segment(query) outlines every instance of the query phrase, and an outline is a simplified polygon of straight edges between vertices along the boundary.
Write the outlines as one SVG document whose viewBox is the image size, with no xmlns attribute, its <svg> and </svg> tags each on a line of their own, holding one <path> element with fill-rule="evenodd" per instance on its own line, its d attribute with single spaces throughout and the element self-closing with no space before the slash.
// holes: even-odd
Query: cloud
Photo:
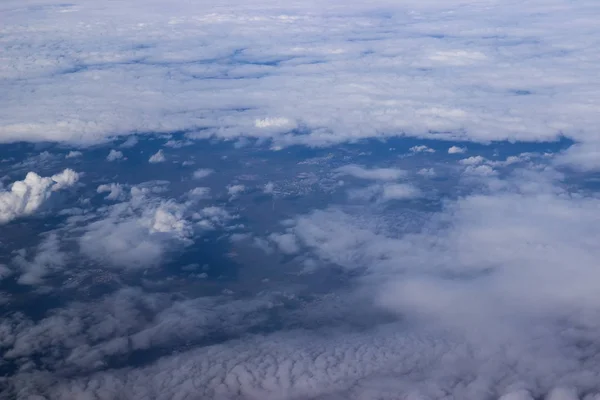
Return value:
<svg viewBox="0 0 600 400">
<path fill-rule="evenodd" d="M 195 171 L 194 170 L 193 177 L 196 179 L 201 179 L 206 177 L 210 175 L 215 172 L 212 169 L 202 168 Z"/>
<path fill-rule="evenodd" d="M 165 162 L 166 160 L 166 158 L 162 149 L 160 149 L 157 153 L 153 154 L 149 159 L 149 163 L 158 163 Z"/>
<path fill-rule="evenodd" d="M 13 274 L 13 271 L 8 267 L 4 264 L 0 264 L 0 282 Z"/>
<path fill-rule="evenodd" d="M 202 228 L 211 230 L 220 227 L 224 227 L 231 220 L 235 218 L 235 216 L 233 216 L 226 210 L 220 207 L 216 206 L 209 206 L 202 209 L 198 211 L 193 213 L 193 218 L 197 220 L 197 224 Z"/>
<path fill-rule="evenodd" d="M 413 186 L 409 184 L 387 184 L 383 186 L 382 199 L 385 200 L 403 200 L 415 198 L 422 196 L 419 190 Z"/>
<path fill-rule="evenodd" d="M 462 159 L 458 162 L 463 165 L 469 165 L 473 166 L 474 165 L 478 165 L 483 163 L 487 160 L 481 156 L 473 156 L 465 159 Z"/>
<path fill-rule="evenodd" d="M 577 143 L 570 147 L 566 150 L 556 156 L 555 163 L 559 166 L 567 166 L 579 171 L 587 172 L 591 172 L 600 170 L 600 143 Z"/>
<path fill-rule="evenodd" d="M 507 178 L 485 178 L 488 185 L 447 198 L 436 209 L 331 206 L 286 220 L 282 232 L 255 239 L 259 245 L 303 258 L 313 267 L 304 274 L 315 274 L 308 285 L 318 287 L 322 278 L 347 282 L 340 291 L 328 281 L 324 295 L 296 296 L 284 293 L 291 302 L 283 304 L 262 298 L 238 299 L 228 287 L 227 296 L 189 298 L 170 292 L 145 293 L 138 289 L 126 288 L 91 302 L 74 302 L 35 321 L 15 314 L 0 321 L 0 342 L 7 360 L 20 366 L 8 385 L 12 393 L 58 399 L 74 395 L 110 399 L 117 392 L 130 399 L 183 397 L 286 399 L 290 398 L 347 399 L 447 398 L 478 399 L 584 398 L 599 394 L 597 349 L 599 296 L 596 288 L 600 199 L 561 181 L 561 175 L 543 168 L 523 170 L 518 168 Z M 182 228 L 173 211 L 155 219 L 153 211 L 165 204 L 146 188 L 119 207 L 121 216 L 151 216 L 147 228 L 176 235 Z M 177 351 L 138 366 L 113 367 L 112 360 L 145 350 L 170 352 L 174 345 Z M 206 207 L 197 212 L 200 219 L 226 220 L 228 212 L 218 207 Z M 116 214 L 114 206 L 107 207 L 106 215 Z"/>
<path fill-rule="evenodd" d="M 432 178 L 436 176 L 435 170 L 432 168 L 423 168 L 416 172 L 423 177 Z"/>
<path fill-rule="evenodd" d="M 112 8 L 82 0 L 72 7 L 75 12 L 59 12 L 49 8 L 29 9 L 7 6 L 13 22 L 4 32 L 11 66 L 0 71 L 5 101 L 0 116 L 0 141 L 9 142 L 25 140 L 94 143 L 116 136 L 142 132 L 159 133 L 188 132 L 190 137 L 214 137 L 228 140 L 248 137 L 271 142 L 276 147 L 292 145 L 325 146 L 368 139 L 407 136 L 483 142 L 498 140 L 540 141 L 555 140 L 562 135 L 586 144 L 597 142 L 598 115 L 588 101 L 595 101 L 596 48 L 590 40 L 598 35 L 599 28 L 588 16 L 595 11 L 595 1 L 552 0 L 543 8 L 537 0 L 528 0 L 515 11 L 496 1 L 485 1 L 486 7 L 460 0 L 450 2 L 428 1 L 417 5 L 406 1 L 345 4 L 350 12 L 341 14 L 339 0 L 324 5 L 311 1 L 279 10 L 267 0 L 247 9 L 237 0 L 222 8 L 212 5 L 199 9 L 177 0 L 166 14 L 140 10 L 138 1 L 128 0 L 119 8 Z M 78 37 L 77 43 L 65 50 L 47 45 L 65 37 Z M 38 21 L 46 34 L 25 29 L 32 19 Z M 105 24 L 94 25 L 98 17 L 122 28 L 112 32 Z M 324 35 L 324 27 L 337 31 L 336 36 Z M 102 50 L 98 48 L 99 35 L 104 35 Z M 505 22 L 519 20 L 519 27 Z M 495 31 L 493 40 L 485 30 Z M 556 29 L 569 35 L 556 35 Z M 149 43 L 148 37 L 160 37 Z"/>
<path fill-rule="evenodd" d="M 205 199 L 210 198 L 210 188 L 206 187 L 197 187 L 193 189 L 191 189 L 188 193 L 188 195 L 192 198 L 197 200 L 200 199 Z"/>
<path fill-rule="evenodd" d="M 451 146 L 448 150 L 448 154 L 461 154 L 466 152 L 466 148 L 465 147 Z"/>
<path fill-rule="evenodd" d="M 99 185 L 97 189 L 97 193 L 104 193 L 108 192 L 109 194 L 104 199 L 111 200 L 123 200 L 126 194 L 123 188 L 123 185 L 116 183 L 112 183 L 110 184 L 105 184 Z"/>
<path fill-rule="evenodd" d="M 43 283 L 45 276 L 55 270 L 62 269 L 67 259 L 66 255 L 61 251 L 59 238 L 56 233 L 52 233 L 45 237 L 39 245 L 35 254 L 32 258 L 28 260 L 25 253 L 17 255 L 12 261 L 20 270 L 21 274 L 17 281 L 19 284 L 28 285 L 38 285 Z"/>
<path fill-rule="evenodd" d="M 67 158 L 75 158 L 80 157 L 84 154 L 80 151 L 71 151 L 64 157 Z"/>
<path fill-rule="evenodd" d="M 241 193 L 245 191 L 245 186 L 240 184 L 236 184 L 238 185 L 231 185 L 227 186 L 227 189 L 228 193 L 231 197 L 235 197 L 239 195 Z"/>
<path fill-rule="evenodd" d="M 285 254 L 295 254 L 300 250 L 296 241 L 295 235 L 287 233 L 289 234 L 273 234 L 269 235 L 269 239 L 275 243 L 280 251 Z"/>
<path fill-rule="evenodd" d="M 417 145 L 419 146 L 414 146 L 410 148 L 410 151 L 414 153 L 434 153 L 435 151 L 435 150 L 424 145 Z"/>
<path fill-rule="evenodd" d="M 26 366 L 25 360 L 42 356 L 39 361 L 48 370 L 69 375 L 73 372 L 89 373 L 104 368 L 114 358 L 127 355 L 132 351 L 140 351 L 170 345 L 184 345 L 188 342 L 200 342 L 215 333 L 231 336 L 244 332 L 248 329 L 265 321 L 267 314 L 276 304 L 265 296 L 237 301 L 221 297 L 177 298 L 164 293 L 145 292 L 139 288 L 124 287 L 93 302 L 74 301 L 64 308 L 52 310 L 42 319 L 35 322 L 20 315 L 13 315 L 0 322 L 0 330 L 3 334 L 0 346 L 7 350 L 4 354 L 5 359 Z"/>
<path fill-rule="evenodd" d="M 465 169 L 465 174 L 484 176 L 492 176 L 497 174 L 497 173 L 493 168 L 488 165 L 468 165 Z"/>
<path fill-rule="evenodd" d="M 79 240 L 80 249 L 82 253 L 92 259 L 114 267 L 127 269 L 148 268 L 158 265 L 164 258 L 166 252 L 171 249 L 190 244 L 193 231 L 190 222 L 186 219 L 187 211 L 187 206 L 171 200 L 163 200 L 152 195 L 151 189 L 133 187 L 130 191 L 130 200 L 115 204 L 104 209 L 95 220 L 80 228 L 83 231 Z"/>
<path fill-rule="evenodd" d="M 397 180 L 405 176 L 406 172 L 402 170 L 394 168 L 378 168 L 370 169 L 357 165 L 352 164 L 337 168 L 335 171 L 343 175 L 349 175 L 359 179 L 389 181 Z"/>
<path fill-rule="evenodd" d="M 4 224 L 22 216 L 28 216 L 33 214 L 41 208 L 56 191 L 72 186 L 78 181 L 79 174 L 70 169 L 66 169 L 62 172 L 49 177 L 42 177 L 33 172 L 29 172 L 23 181 L 15 181 L 11 186 L 10 190 L 5 190 L 0 192 L 0 224 Z"/>
<path fill-rule="evenodd" d="M 587 175 L 569 175 L 570 168 L 585 172 L 597 170 L 598 88 L 597 1 L 527 0 L 512 8 L 497 0 L 321 2 L 230 1 L 198 5 L 175 0 L 169 7 L 126 0 L 113 7 L 89 0 L 31 5 L 12 0 L 0 4 L 0 12 L 11 16 L 2 33 L 6 63 L 0 63 L 0 142 L 58 142 L 87 145 L 134 133 L 121 146 L 136 146 L 137 136 L 178 133 L 168 144 L 174 149 L 200 138 L 281 148 L 296 145 L 316 147 L 349 143 L 335 157 L 306 160 L 301 174 L 264 176 L 253 189 L 276 177 L 278 191 L 306 196 L 285 196 L 270 217 L 287 219 L 282 226 L 261 219 L 272 205 L 257 198 L 250 210 L 237 209 L 251 240 L 229 242 L 235 217 L 225 198 L 214 205 L 203 204 L 209 190 L 180 182 L 171 190 L 182 197 L 171 200 L 165 183 L 131 186 L 99 181 L 80 200 L 82 208 L 58 229 L 33 221 L 9 227 L 2 240 L 10 272 L 23 284 L 44 284 L 77 259 L 71 275 L 75 280 L 81 270 L 110 269 L 120 279 L 114 293 L 81 292 L 79 298 L 57 283 L 50 297 L 20 292 L 9 301 L 22 306 L 22 312 L 9 310 L 0 321 L 1 368 L 11 374 L 0 380 L 0 390 L 7 398 L 262 399 L 592 399 L 600 394 L 598 260 L 600 202 Z M 514 155 L 505 159 L 462 156 L 433 166 L 442 179 L 428 180 L 432 165 L 404 165 L 414 158 L 366 165 L 383 153 L 357 156 L 353 150 L 365 143 L 399 137 L 487 143 L 573 139 L 576 144 L 540 165 L 535 156 Z M 41 211 L 57 190 L 73 186 L 79 177 L 74 171 L 46 178 L 34 174 L 0 192 L 0 223 Z M 200 282 L 164 262 L 182 253 L 205 229 L 225 229 L 206 257 L 228 245 L 241 254 L 232 264 L 239 279 L 219 278 L 221 262 Z M 337 189 L 315 191 L 348 175 L 350 205 Z M 12 241 L 30 233 L 40 239 L 25 250 L 11 249 Z M 246 187 L 232 183 L 226 191 L 233 196 Z M 467 147 L 451 146 L 448 154 L 463 154 Z M 258 257 L 252 243 L 270 252 Z M 423 195 L 422 201 L 394 201 Z M 100 201 L 97 191 L 115 202 Z M 127 288 L 127 283 L 154 289 Z M 10 177 L 18 172 L 9 162 Z"/>
<path fill-rule="evenodd" d="M 279 129 L 283 128 L 283 131 L 288 131 L 296 127 L 296 124 L 288 119 L 279 117 L 280 118 L 273 118 L 255 119 L 255 127 L 265 129 Z"/>
<path fill-rule="evenodd" d="M 273 182 L 269 182 L 265 184 L 263 189 L 264 193 L 269 194 L 273 194 L 275 190 L 275 185 Z"/>
<path fill-rule="evenodd" d="M 111 149 L 108 155 L 107 154 L 106 160 L 110 162 L 115 161 L 117 161 L 123 159 L 123 154 L 122 152 L 117 150 Z"/>
<path fill-rule="evenodd" d="M 395 200 L 405 200 L 417 198 L 422 196 L 422 192 L 418 188 L 411 184 L 405 183 L 386 183 L 382 184 L 375 184 L 360 188 L 352 188 L 347 191 L 349 199 L 362 201 L 383 203 L 383 202 Z"/>
<path fill-rule="evenodd" d="M 138 143 L 139 141 L 137 137 L 135 136 L 131 136 L 127 138 L 119 147 L 124 148 L 130 148 L 135 147 Z"/>
</svg>

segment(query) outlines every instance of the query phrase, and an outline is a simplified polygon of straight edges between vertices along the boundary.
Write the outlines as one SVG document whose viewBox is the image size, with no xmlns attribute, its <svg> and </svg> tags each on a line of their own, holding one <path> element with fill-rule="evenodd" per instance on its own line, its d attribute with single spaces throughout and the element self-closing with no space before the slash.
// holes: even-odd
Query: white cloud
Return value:
<svg viewBox="0 0 600 400">
<path fill-rule="evenodd" d="M 70 169 L 66 169 L 62 172 L 49 177 L 42 177 L 33 172 L 29 172 L 23 181 L 18 181 L 14 182 L 9 190 L 0 191 L 0 224 L 7 223 L 18 217 L 31 215 L 40 209 L 51 196 L 53 192 L 72 186 L 78 181 L 79 174 Z"/>
<path fill-rule="evenodd" d="M 465 147 L 451 146 L 448 150 L 448 154 L 461 154 L 466 152 L 466 148 Z"/>
<path fill-rule="evenodd" d="M 13 271 L 5 265 L 4 264 L 0 264 L 0 281 L 12 275 L 13 273 Z"/>
<path fill-rule="evenodd" d="M 580 171 L 596 171 L 600 170 L 600 142 L 596 143 L 577 143 L 561 153 L 556 158 L 555 163 L 560 166 L 568 166 Z"/>
<path fill-rule="evenodd" d="M 123 185 L 116 183 L 112 183 L 110 184 L 105 184 L 99 185 L 97 189 L 97 193 L 104 193 L 108 192 L 109 194 L 105 198 L 108 200 L 123 200 L 126 195 L 123 188 Z"/>
<path fill-rule="evenodd" d="M 424 145 L 417 145 L 419 146 L 414 146 L 410 148 L 410 151 L 414 153 L 434 153 L 435 151 L 435 150 Z"/>
<path fill-rule="evenodd" d="M 426 177 L 431 178 L 436 176 L 435 170 L 432 168 L 422 168 L 416 173 L 424 177 Z"/>
<path fill-rule="evenodd" d="M 599 296 L 596 285 L 600 219 L 598 198 L 574 191 L 549 172 L 518 171 L 502 185 L 446 200 L 439 211 L 424 210 L 417 226 L 406 230 L 406 209 L 335 207 L 308 213 L 286 222 L 284 231 L 255 242 L 269 251 L 275 248 L 305 257 L 314 274 L 332 266 L 336 277 L 351 281 L 342 291 L 326 286 L 327 293 L 313 302 L 303 297 L 299 309 L 286 305 L 281 313 L 276 302 L 214 298 L 185 299 L 163 292 L 143 293 L 127 288 L 96 302 L 73 304 L 35 322 L 16 315 L 0 321 L 0 338 L 6 359 L 27 365 L 27 359 L 39 359 L 43 372 L 24 366 L 11 380 L 16 392 L 58 399 L 72 395 L 111 398 L 116 391 L 130 398 L 258 398 L 265 399 L 300 398 L 395 399 L 399 398 L 522 399 L 545 398 L 568 399 L 599 394 L 597 349 Z M 179 351 L 139 367 L 112 368 L 108 360 L 145 349 L 164 348 L 174 344 Z M 179 231 L 176 219 L 159 217 L 159 231 Z M 220 219 L 227 213 L 219 207 L 202 208 L 202 214 Z M 206 343 L 202 340 L 218 333 L 224 344 Z M 342 323 L 347 315 L 354 315 L 357 326 Z M 277 314 L 277 331 L 271 331 L 271 314 Z M 130 207 L 148 203 L 148 199 L 140 199 Z M 247 333 L 253 327 L 258 334 Z"/>
<path fill-rule="evenodd" d="M 60 244 L 58 236 L 54 233 L 51 233 L 40 243 L 34 256 L 29 259 L 24 255 L 18 255 L 13 259 L 13 263 L 21 270 L 21 274 L 16 282 L 26 285 L 37 285 L 41 284 L 46 276 L 54 270 L 62 269 L 66 261 L 67 257 L 60 249 Z"/>
<path fill-rule="evenodd" d="M 227 186 L 227 189 L 228 193 L 231 197 L 235 197 L 239 195 L 241 193 L 245 191 L 245 185 L 237 184 L 235 185 L 231 185 Z"/>
<path fill-rule="evenodd" d="M 114 136 L 141 132 L 164 133 L 187 131 L 191 137 L 218 137 L 231 140 L 246 136 L 264 140 L 273 139 L 275 148 L 293 144 L 323 146 L 375 137 L 408 136 L 486 142 L 493 140 L 553 140 L 563 135 L 586 144 L 597 142 L 598 114 L 592 105 L 600 84 L 594 80 L 598 58 L 593 40 L 600 30 L 589 16 L 595 9 L 595 1 L 550 0 L 544 8 L 538 0 L 528 0 L 515 10 L 498 1 L 485 0 L 485 6 L 460 0 L 415 2 L 378 0 L 373 3 L 307 2 L 279 10 L 270 0 L 252 2 L 253 6 L 234 0 L 221 7 L 212 4 L 199 8 L 178 0 L 164 13 L 140 9 L 138 0 L 128 0 L 116 8 L 81 0 L 70 13 L 53 12 L 53 19 L 45 19 L 45 9 L 11 8 L 11 24 L 3 31 L 10 65 L 0 70 L 5 101 L 0 109 L 0 141 L 27 141 L 99 142 Z M 78 38 L 68 50 L 47 45 L 65 37 Z M 105 21 L 122 27 L 103 37 L 103 47 L 98 49 L 98 37 L 106 32 Z M 26 30 L 32 20 L 38 21 L 42 30 Z M 348 7 L 349 13 L 338 13 L 340 5 Z M 324 34 L 325 27 L 336 32 L 334 36 Z M 379 30 L 384 24 L 390 29 L 383 35 Z M 148 46 L 147 37 L 160 37 Z"/>
<path fill-rule="evenodd" d="M 202 210 L 197 211 L 192 214 L 192 218 L 196 221 L 197 226 L 205 230 L 213 230 L 217 228 L 222 228 L 227 227 L 228 222 L 235 218 L 235 215 L 231 215 L 228 211 L 221 207 L 215 206 L 209 206 L 201 209 Z"/>
<path fill-rule="evenodd" d="M 136 146 L 139 141 L 137 137 L 135 136 L 130 136 L 119 146 L 122 148 L 131 148 L 135 146 Z"/>
<path fill-rule="evenodd" d="M 75 369 L 83 373 L 101 369 L 110 357 L 127 355 L 131 350 L 143 350 L 157 346 L 178 345 L 201 340 L 217 332 L 231 335 L 262 323 L 266 312 L 273 307 L 273 303 L 263 296 L 242 301 L 228 301 L 219 297 L 201 297 L 194 299 L 179 299 L 164 293 L 145 293 L 138 288 L 125 287 L 104 296 L 97 301 L 87 303 L 76 301 L 63 308 L 51 311 L 48 316 L 35 323 L 21 316 L 13 316 L 0 322 L 0 330 L 3 334 L 0 344 L 4 348 L 9 347 L 4 354 L 6 360 L 30 359 L 44 354 L 44 360 L 39 360 L 51 371 Z M 64 356 L 56 357 L 60 351 Z"/>
<path fill-rule="evenodd" d="M 359 179 L 389 181 L 397 180 L 405 176 L 406 176 L 406 171 L 394 168 L 376 168 L 370 169 L 357 165 L 351 164 L 336 169 L 335 171 L 343 175 L 349 175 Z"/>
<path fill-rule="evenodd" d="M 80 157 L 84 154 L 80 151 L 71 151 L 64 157 L 67 158 L 75 158 Z"/>
<path fill-rule="evenodd" d="M 385 200 L 403 200 L 416 198 L 421 196 L 421 192 L 416 188 L 409 184 L 387 184 L 383 186 L 382 199 Z"/>
<path fill-rule="evenodd" d="M 418 188 L 411 184 L 405 183 L 385 183 L 381 184 L 375 184 L 359 188 L 353 188 L 348 190 L 348 199 L 371 202 L 383 202 L 395 200 L 405 200 L 417 198 L 422 196 L 421 192 Z"/>
<path fill-rule="evenodd" d="M 274 234 L 269 235 L 269 239 L 276 244 L 278 248 L 282 253 L 287 254 L 294 254 L 300 250 L 296 241 L 295 235 L 289 233 L 283 234 L 278 234 L 272 233 Z"/>
<path fill-rule="evenodd" d="M 81 228 L 83 232 L 79 240 L 80 249 L 82 253 L 95 260 L 114 267 L 132 269 L 154 267 L 160 263 L 168 250 L 190 244 L 192 229 L 190 224 L 186 218 L 186 205 L 153 197 L 150 189 L 133 187 L 131 191 L 131 197 L 128 201 L 116 204 L 105 209 L 98 219 Z"/>
<path fill-rule="evenodd" d="M 52 181 L 56 182 L 51 188 L 52 191 L 56 191 L 65 188 L 73 186 L 79 179 L 80 176 L 81 175 L 71 169 L 66 169 L 62 172 L 54 175 L 51 178 Z"/>
<path fill-rule="evenodd" d="M 160 149 L 157 153 L 153 154 L 149 159 L 149 163 L 158 163 L 165 162 L 166 160 L 166 158 L 162 149 Z"/>
<path fill-rule="evenodd" d="M 269 182 L 265 184 L 263 189 L 264 193 L 269 194 L 273 194 L 275 190 L 275 185 L 273 182 Z"/>
<path fill-rule="evenodd" d="M 198 200 L 199 199 L 205 199 L 210 198 L 210 188 L 206 187 L 196 187 L 188 192 L 188 195 L 193 198 Z"/>
<path fill-rule="evenodd" d="M 598 199 L 568 192 L 541 175 L 535 174 L 529 177 L 515 178 L 516 187 L 504 187 L 488 194 L 470 195 L 449 204 L 417 233 L 397 238 L 385 234 L 380 227 L 338 211 L 318 212 L 298 219 L 293 230 L 300 242 L 312 249 L 320 259 L 349 268 L 369 268 L 369 282 L 376 282 L 379 277 L 386 290 L 375 289 L 384 305 L 406 315 L 423 313 L 437 323 L 443 320 L 456 329 L 468 329 L 473 324 L 488 324 L 496 317 L 507 323 L 506 317 L 512 315 L 511 323 L 519 324 L 519 318 L 555 316 L 573 307 L 580 310 L 595 310 L 597 297 L 591 282 L 597 274 L 594 261 L 599 254 L 593 243 L 596 233 Z"/>
<path fill-rule="evenodd" d="M 262 119 L 255 119 L 255 126 L 258 128 L 282 128 L 291 129 L 295 127 L 295 124 L 287 118 L 266 118 Z"/>
<path fill-rule="evenodd" d="M 467 165 L 478 165 L 483 163 L 486 162 L 486 159 L 481 156 L 473 156 L 465 159 L 461 159 L 459 162 L 460 164 Z"/>
<path fill-rule="evenodd" d="M 107 154 L 106 160 L 110 162 L 115 161 L 117 161 L 123 159 L 123 154 L 122 152 L 117 150 L 111 149 L 108 155 Z"/>
<path fill-rule="evenodd" d="M 459 164 L 466 180 L 481 180 L 483 193 L 460 190 L 437 204 L 382 204 L 386 194 L 404 198 L 410 192 L 405 171 L 394 168 L 343 167 L 335 172 L 370 181 L 362 194 L 378 202 L 310 212 L 256 245 L 301 256 L 316 276 L 309 284 L 327 293 L 313 303 L 304 296 L 293 299 L 302 309 L 277 313 L 272 302 L 250 305 L 234 298 L 251 287 L 245 280 L 230 300 L 183 299 L 190 291 L 142 293 L 131 289 L 58 309 L 37 320 L 12 312 L 0 321 L 0 349 L 14 374 L 0 383 L 14 398 L 124 398 L 385 399 L 591 399 L 599 395 L 598 314 L 599 205 L 597 196 L 574 189 L 578 182 L 518 171 L 508 182 L 491 176 L 505 164 L 477 157 Z M 495 0 L 323 2 L 230 1 L 199 5 L 176 0 L 168 7 L 125 0 L 115 7 L 89 0 L 32 6 L 11 0 L 0 4 L 0 12 L 11 16 L 2 30 L 5 63 L 0 62 L 0 141 L 54 141 L 92 143 L 135 132 L 187 132 L 188 138 L 213 137 L 234 141 L 245 135 L 279 148 L 295 144 L 321 146 L 400 136 L 467 141 L 574 139 L 579 143 L 557 157 L 555 163 L 586 171 L 598 169 L 598 96 L 597 5 L 593 0 L 524 0 L 517 8 Z M 233 216 L 221 206 L 200 208 L 192 199 L 183 204 L 157 197 L 161 189 L 133 188 L 127 202 L 108 205 L 81 218 L 73 235 L 84 255 L 106 267 L 131 268 L 153 266 L 191 241 L 192 220 L 206 228 L 226 225 Z M 40 211 L 54 190 L 75 184 L 75 172 L 48 179 L 34 175 L 0 193 L 0 222 Z M 39 282 L 61 264 L 52 254 L 62 246 L 49 235 L 35 252 L 19 254 L 11 266 L 28 282 Z M 122 361 L 133 351 L 154 349 L 153 355 L 172 350 L 179 352 L 137 367 Z M 295 280 L 276 285 L 279 291 L 303 282 Z M 265 310 L 278 318 L 262 325 Z M 443 191 L 455 183 L 451 180 L 430 192 Z M 371 316 L 384 312 L 386 317 L 372 324 Z M 467 149 L 452 146 L 447 153 L 458 154 Z M 199 187 L 183 196 L 206 194 Z M 225 343 L 210 344 L 215 335 Z M 101 191 L 113 195 L 112 184 Z"/>
<path fill-rule="evenodd" d="M 201 179 L 211 175 L 214 171 L 211 169 L 202 168 L 195 171 L 194 170 L 193 177 L 196 179 Z"/>
<path fill-rule="evenodd" d="M 497 174 L 497 173 L 491 166 L 487 165 L 470 165 L 465 168 L 465 172 L 466 174 L 483 176 L 492 176 Z"/>
</svg>

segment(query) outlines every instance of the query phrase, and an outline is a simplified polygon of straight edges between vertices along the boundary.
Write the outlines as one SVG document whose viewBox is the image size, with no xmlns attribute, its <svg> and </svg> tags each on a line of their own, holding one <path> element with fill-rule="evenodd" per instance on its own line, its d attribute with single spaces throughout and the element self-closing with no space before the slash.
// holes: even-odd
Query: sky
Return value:
<svg viewBox="0 0 600 400">
<path fill-rule="evenodd" d="M 290 0 L 163 1 L 5 0 L 0 7 L 0 399 L 41 399 L 439 400 L 600 400 L 600 267 L 600 81 L 598 77 L 600 2 L 557 0 L 294 1 Z"/>
</svg>

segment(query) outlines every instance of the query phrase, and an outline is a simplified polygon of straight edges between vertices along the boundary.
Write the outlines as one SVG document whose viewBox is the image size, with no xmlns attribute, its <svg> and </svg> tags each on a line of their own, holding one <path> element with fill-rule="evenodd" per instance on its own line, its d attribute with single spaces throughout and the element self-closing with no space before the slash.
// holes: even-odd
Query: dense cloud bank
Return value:
<svg viewBox="0 0 600 400">
<path fill-rule="evenodd" d="M 371 137 L 410 136 L 446 138 L 484 142 L 492 140 L 555 140 L 562 135 L 585 143 L 566 154 L 564 163 L 596 168 L 589 149 L 598 147 L 598 122 L 597 38 L 600 33 L 596 19 L 600 6 L 594 1 L 451 1 L 312 2 L 232 1 L 217 5 L 209 2 L 137 2 L 132 0 L 115 4 L 82 0 L 68 4 L 50 2 L 3 2 L 2 11 L 8 18 L 2 29 L 6 63 L 0 71 L 2 95 L 0 141 L 50 141 L 94 143 L 112 136 L 143 132 L 189 132 L 189 138 L 210 137 L 233 139 L 243 136 L 270 140 L 276 148 L 293 144 L 324 146 Z M 162 162 L 162 153 L 156 153 L 149 161 Z"/>
</svg>

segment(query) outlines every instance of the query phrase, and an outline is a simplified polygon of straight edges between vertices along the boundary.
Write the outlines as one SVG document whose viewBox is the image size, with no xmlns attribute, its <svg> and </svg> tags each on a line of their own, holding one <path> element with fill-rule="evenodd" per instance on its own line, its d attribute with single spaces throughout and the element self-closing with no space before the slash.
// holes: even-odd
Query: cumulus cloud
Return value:
<svg viewBox="0 0 600 400">
<path fill-rule="evenodd" d="M 555 160 L 555 163 L 560 166 L 566 166 L 571 167 L 579 171 L 588 172 L 592 172 L 600 170 L 600 143 L 579 143 L 572 146 L 557 156 Z"/>
<path fill-rule="evenodd" d="M 417 145 L 419 146 L 414 146 L 410 148 L 410 151 L 413 153 L 434 153 L 435 151 L 435 150 L 424 145 Z"/>
<path fill-rule="evenodd" d="M 263 190 L 265 194 L 273 194 L 275 190 L 275 185 L 273 182 L 269 182 L 265 184 Z"/>
<path fill-rule="evenodd" d="M 280 251 L 285 254 L 296 254 L 299 250 L 298 244 L 297 244 L 295 235 L 287 233 L 288 234 L 270 234 L 269 239 L 275 243 Z"/>
<path fill-rule="evenodd" d="M 487 160 L 481 156 L 473 156 L 465 159 L 462 159 L 458 162 L 463 165 L 469 165 L 473 166 L 474 165 L 478 165 L 483 163 Z"/>
<path fill-rule="evenodd" d="M 48 200 L 54 192 L 74 185 L 79 178 L 79 174 L 70 169 L 66 169 L 62 172 L 49 177 L 42 177 L 34 172 L 29 172 L 23 181 L 15 181 L 11 186 L 10 190 L 5 190 L 0 192 L 0 224 L 9 222 L 19 217 L 31 215 L 40 209 Z"/>
<path fill-rule="evenodd" d="M 55 233 L 51 233 L 42 241 L 38 247 L 34 256 L 29 258 L 26 252 L 17 255 L 12 262 L 18 267 L 21 272 L 17 282 L 24 285 L 37 285 L 41 284 L 46 276 L 54 270 L 61 269 L 65 264 L 67 257 L 61 250 L 59 236 Z"/>
<path fill-rule="evenodd" d="M 193 213 L 193 219 L 197 220 L 197 224 L 201 227 L 205 229 L 214 229 L 218 227 L 224 227 L 231 220 L 236 217 L 231 215 L 228 211 L 220 207 L 216 206 L 209 206 L 202 209 L 198 211 Z"/>
<path fill-rule="evenodd" d="M 202 168 L 195 171 L 194 170 L 193 177 L 196 179 L 201 179 L 206 177 L 210 175 L 214 172 L 212 169 Z"/>
<path fill-rule="evenodd" d="M 153 196 L 151 190 L 147 188 L 140 189 L 135 187 L 130 190 L 130 200 L 106 208 L 101 214 L 99 218 L 80 228 L 83 232 L 79 240 L 80 250 L 90 258 L 114 267 L 131 269 L 153 267 L 160 263 L 168 250 L 180 246 L 186 245 L 190 243 L 192 232 L 190 222 L 186 219 L 187 209 L 186 205 L 170 200 L 162 200 Z"/>
<path fill-rule="evenodd" d="M 227 190 L 229 195 L 233 198 L 233 197 L 237 197 L 240 194 L 246 190 L 245 185 L 237 184 L 235 185 L 231 185 L 227 186 Z"/>
<path fill-rule="evenodd" d="M 451 146 L 448 150 L 448 154 L 461 154 L 466 152 L 466 148 L 465 147 Z"/>
<path fill-rule="evenodd" d="M 110 162 L 115 161 L 117 161 L 123 159 L 123 154 L 122 152 L 117 150 L 111 149 L 108 155 L 107 154 L 106 160 Z"/>
<path fill-rule="evenodd" d="M 420 176 L 431 178 L 436 176 L 435 170 L 432 168 L 423 168 L 418 171 L 417 170 L 417 174 L 422 175 Z"/>
<path fill-rule="evenodd" d="M 160 149 L 157 153 L 153 154 L 149 159 L 149 163 L 158 163 L 165 162 L 166 160 L 166 158 L 162 149 Z"/>
<path fill-rule="evenodd" d="M 135 147 L 138 143 L 139 141 L 137 137 L 135 136 L 130 136 L 119 146 L 122 148 L 130 148 Z"/>
<path fill-rule="evenodd" d="M 342 175 L 348 175 L 359 179 L 370 180 L 390 181 L 397 180 L 405 176 L 406 176 L 406 171 L 394 168 L 375 168 L 371 169 L 358 165 L 351 164 L 337 168 L 335 171 Z"/>
<path fill-rule="evenodd" d="M 124 199 L 125 195 L 126 195 L 124 190 L 123 185 L 116 183 L 109 184 L 105 184 L 99 185 L 97 189 L 97 193 L 109 193 L 105 198 L 108 200 L 120 200 Z"/>
<path fill-rule="evenodd" d="M 75 158 L 80 157 L 84 154 L 80 151 L 71 151 L 64 157 L 67 158 Z"/>
<path fill-rule="evenodd" d="M 0 281 L 12 275 L 13 273 L 13 271 L 8 267 L 4 264 L 0 264 Z"/>
</svg>

